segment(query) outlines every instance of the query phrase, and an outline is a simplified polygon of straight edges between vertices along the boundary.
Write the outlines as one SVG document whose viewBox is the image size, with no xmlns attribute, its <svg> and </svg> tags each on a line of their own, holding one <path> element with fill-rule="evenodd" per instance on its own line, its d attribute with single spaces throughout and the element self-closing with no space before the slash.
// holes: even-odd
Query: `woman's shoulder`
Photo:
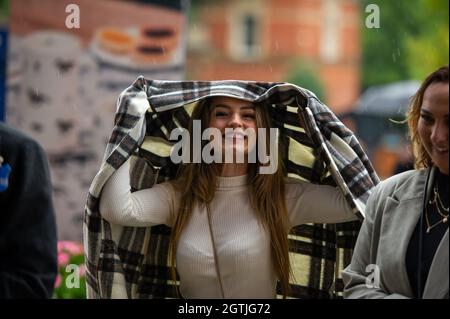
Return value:
<svg viewBox="0 0 450 319">
<path fill-rule="evenodd" d="M 285 176 L 284 179 L 284 181 L 286 185 L 291 184 L 300 184 L 309 183 L 309 182 L 300 178 L 293 177 L 289 176 Z"/>
<path fill-rule="evenodd" d="M 311 182 L 302 179 L 289 176 L 288 176 L 284 178 L 284 180 L 285 188 L 287 192 L 291 192 L 296 190 L 300 190 L 311 185 Z"/>
<path fill-rule="evenodd" d="M 402 199 L 417 197 L 422 195 L 423 189 L 427 174 L 427 170 L 410 170 L 395 175 L 388 178 L 379 183 L 374 190 L 373 196 L 377 195 L 383 198 L 389 197 L 393 197 L 398 200 L 404 200 Z"/>
<path fill-rule="evenodd" d="M 176 189 L 177 189 L 173 182 L 174 181 L 165 181 L 158 183 L 151 187 L 150 190 L 161 190 L 167 192 L 167 193 L 172 195 L 172 194 L 176 193 Z"/>
</svg>

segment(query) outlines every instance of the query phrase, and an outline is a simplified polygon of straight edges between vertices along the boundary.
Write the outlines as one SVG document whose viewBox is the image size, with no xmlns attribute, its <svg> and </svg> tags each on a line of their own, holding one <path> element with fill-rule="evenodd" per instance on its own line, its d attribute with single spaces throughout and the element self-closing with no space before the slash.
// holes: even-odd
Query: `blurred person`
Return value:
<svg viewBox="0 0 450 319">
<path fill-rule="evenodd" d="M 397 163 L 394 169 L 393 175 L 396 175 L 406 171 L 414 169 L 414 160 L 409 143 L 403 141 L 400 148 L 398 152 L 398 158 Z"/>
<path fill-rule="evenodd" d="M 449 188 L 449 69 L 447 65 L 430 74 L 424 81 L 412 101 L 407 118 L 415 159 L 415 169 L 394 176 L 384 181 L 377 186 L 369 198 L 366 209 L 366 216 L 359 235 L 351 263 L 343 272 L 343 278 L 345 283 L 344 296 L 348 298 L 449 298 L 449 240 L 448 236 Z"/>
<path fill-rule="evenodd" d="M 0 203 L 0 298 L 7 299 L 18 298 L 22 299 L 51 298 L 57 271 L 57 242 L 54 212 L 52 201 L 52 191 L 46 155 L 37 142 L 4 123 L 0 123 L 0 170 L 1 174 Z"/>
</svg>

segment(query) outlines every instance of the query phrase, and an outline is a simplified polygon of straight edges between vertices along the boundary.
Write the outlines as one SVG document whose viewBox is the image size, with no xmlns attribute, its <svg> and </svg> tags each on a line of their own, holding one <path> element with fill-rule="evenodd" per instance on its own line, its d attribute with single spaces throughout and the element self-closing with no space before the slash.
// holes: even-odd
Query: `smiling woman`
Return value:
<svg viewBox="0 0 450 319">
<path fill-rule="evenodd" d="M 309 91 L 288 83 L 241 81 L 158 81 L 140 77 L 119 96 L 115 126 L 105 152 L 104 161 L 90 188 L 84 224 L 88 298 L 248 298 L 296 297 L 301 298 L 340 298 L 340 270 L 348 263 L 360 224 L 354 220 L 363 214 L 368 195 L 378 180 L 366 155 L 353 135 L 316 96 Z M 260 129 L 278 128 L 280 133 L 273 144 L 278 145 L 277 170 L 263 175 L 259 169 L 270 166 L 260 158 L 254 162 L 211 163 L 190 161 L 175 165 L 171 160 L 169 135 L 175 127 L 188 128 L 189 141 L 204 146 L 214 141 L 229 142 L 232 149 L 250 153 L 262 143 L 267 151 L 272 147 L 269 135 L 260 134 Z M 195 121 L 200 121 L 201 127 L 215 130 L 218 134 L 202 139 L 192 133 Z M 249 139 L 241 146 L 237 144 L 247 139 L 242 133 L 247 129 L 257 130 L 256 145 Z"/>
<path fill-rule="evenodd" d="M 345 295 L 350 298 L 449 298 L 449 233 L 448 229 L 449 201 L 449 66 L 444 66 L 427 77 L 414 97 L 408 115 L 408 123 L 414 151 L 416 169 L 392 177 L 378 185 L 368 200 L 366 211 L 366 217 L 359 236 L 351 264 L 342 274 L 346 283 Z M 367 274 L 367 269 L 377 269 L 373 274 Z"/>
<path fill-rule="evenodd" d="M 289 278 L 292 272 L 290 266 L 288 233 L 292 227 L 306 223 L 333 223 L 356 220 L 352 210 L 339 188 L 326 185 L 317 185 L 287 178 L 277 146 L 278 142 L 264 132 L 273 126 L 267 105 L 224 96 L 214 96 L 200 101 L 193 111 L 189 125 L 190 145 L 197 144 L 203 149 L 210 143 L 218 143 L 226 158 L 227 148 L 246 155 L 256 149 L 270 149 L 276 161 L 275 170 L 261 174 L 261 168 L 267 168 L 273 165 L 259 158 L 253 163 L 249 161 L 228 161 L 207 163 L 203 160 L 183 162 L 174 180 L 155 185 L 151 188 L 130 193 L 130 159 L 116 171 L 105 185 L 100 202 L 100 212 L 105 219 L 119 225 L 144 227 L 163 224 L 171 227 L 170 245 L 172 272 L 172 279 L 176 281 L 175 264 L 180 278 L 180 293 L 183 298 L 275 298 L 277 278 L 281 284 L 285 297 L 289 291 Z M 211 140 L 193 132 L 195 123 L 199 120 L 199 125 L 216 131 Z M 243 134 L 246 130 L 254 130 L 257 143 Z"/>
<path fill-rule="evenodd" d="M 424 93 L 422 106 L 420 110 L 420 117 L 417 126 L 417 132 L 419 136 L 422 147 L 424 149 L 423 154 L 429 158 L 425 159 L 437 166 L 442 173 L 448 175 L 449 171 L 449 134 L 448 130 L 449 118 L 449 88 L 448 83 L 441 82 L 431 83 Z"/>
<path fill-rule="evenodd" d="M 246 101 L 227 97 L 215 97 L 201 102 L 194 112 L 193 118 L 189 130 L 178 128 L 173 129 L 170 135 L 170 140 L 177 140 L 181 138 L 173 147 L 170 156 L 173 163 L 209 163 L 221 164 L 222 176 L 244 175 L 250 163 L 257 163 L 257 154 L 259 163 L 267 164 L 257 168 L 260 174 L 274 174 L 278 167 L 278 128 L 256 127 L 256 117 L 261 122 L 261 109 Z M 203 114 L 208 114 L 201 119 L 196 117 Z M 202 134 L 202 124 L 206 126 Z M 269 136 L 266 135 L 269 130 Z"/>
</svg>

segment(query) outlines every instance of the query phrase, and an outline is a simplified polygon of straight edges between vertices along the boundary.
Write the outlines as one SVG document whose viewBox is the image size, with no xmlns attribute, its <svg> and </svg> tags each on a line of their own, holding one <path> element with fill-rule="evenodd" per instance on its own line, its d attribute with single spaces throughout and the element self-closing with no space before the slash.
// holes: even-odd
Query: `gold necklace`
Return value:
<svg viewBox="0 0 450 319">
<path fill-rule="evenodd" d="M 446 223 L 448 222 L 449 212 L 449 208 L 445 208 L 441 200 L 438 189 L 438 188 L 437 184 L 434 188 L 434 195 L 433 199 L 429 201 L 430 206 L 431 205 L 435 204 L 438 214 L 443 218 L 435 223 L 436 224 L 430 225 L 430 224 L 428 216 L 428 207 L 426 208 L 425 213 L 425 217 L 427 225 L 427 228 L 426 233 L 429 234 L 433 228 L 442 223 Z M 443 213 L 442 211 L 446 212 L 447 214 Z"/>
<path fill-rule="evenodd" d="M 436 185 L 434 189 L 434 194 L 435 196 L 434 201 L 436 204 L 438 208 L 440 207 L 441 209 L 447 213 L 447 217 L 449 213 L 449 207 L 446 208 L 443 204 L 439 194 L 438 186 Z M 441 216 L 443 216 L 440 209 L 437 210 Z"/>
</svg>

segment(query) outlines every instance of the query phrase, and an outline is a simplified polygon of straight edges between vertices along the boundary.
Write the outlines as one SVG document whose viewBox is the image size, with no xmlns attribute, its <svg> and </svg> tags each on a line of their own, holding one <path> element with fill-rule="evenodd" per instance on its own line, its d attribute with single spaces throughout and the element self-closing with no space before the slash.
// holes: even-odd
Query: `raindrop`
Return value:
<svg viewBox="0 0 450 319">
<path fill-rule="evenodd" d="M 48 98 L 43 95 L 39 95 L 38 89 L 36 88 L 32 88 L 34 89 L 28 89 L 28 90 L 27 94 L 32 107 L 39 107 L 44 103 L 48 101 Z"/>
<path fill-rule="evenodd" d="M 74 61 L 70 60 L 66 60 L 58 59 L 55 63 L 59 71 L 64 74 L 70 71 L 74 66 Z"/>
<path fill-rule="evenodd" d="M 41 64 L 40 61 L 37 60 L 33 62 L 33 70 L 35 73 L 39 72 L 40 68 L 41 68 Z"/>
<path fill-rule="evenodd" d="M 33 122 L 30 127 L 33 131 L 38 133 L 42 132 L 43 126 L 42 128 L 42 124 L 37 122 Z"/>
</svg>

